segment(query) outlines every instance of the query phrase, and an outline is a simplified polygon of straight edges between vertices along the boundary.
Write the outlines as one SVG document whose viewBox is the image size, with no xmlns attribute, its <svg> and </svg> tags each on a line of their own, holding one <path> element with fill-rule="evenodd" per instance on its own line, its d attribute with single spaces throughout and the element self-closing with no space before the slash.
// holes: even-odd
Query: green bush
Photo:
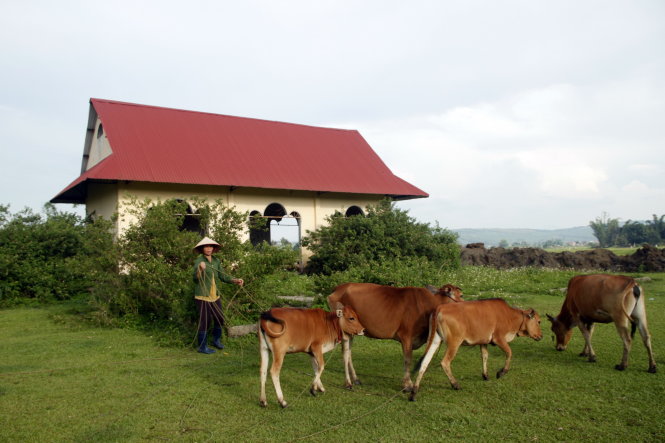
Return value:
<svg viewBox="0 0 665 443">
<path fill-rule="evenodd" d="M 8 306 L 21 303 L 40 302 L 40 303 L 68 299 L 84 292 L 93 282 L 79 265 L 87 256 L 87 251 L 84 247 L 86 226 L 81 217 L 72 213 L 58 212 L 51 203 L 44 206 L 44 214 L 36 214 L 27 208 L 15 214 L 10 213 L 9 206 L 0 205 L 0 306 Z"/>
<path fill-rule="evenodd" d="M 92 289 L 93 299 L 100 320 L 112 323 L 125 323 L 191 332 L 198 319 L 193 298 L 194 286 L 192 265 L 196 255 L 191 248 L 202 238 L 199 233 L 182 230 L 188 203 L 171 199 L 167 202 L 131 199 L 121 217 L 133 216 L 136 220 L 107 251 L 109 264 L 115 259 L 119 266 L 120 272 L 112 267 L 105 267 L 106 261 L 100 261 L 101 268 L 95 272 L 109 274 L 102 280 L 106 283 L 97 285 Z M 275 247 L 265 244 L 255 248 L 248 242 L 242 243 L 239 238 L 248 215 L 224 206 L 220 200 L 209 204 L 193 197 L 190 202 L 199 209 L 200 226 L 223 247 L 217 254 L 228 273 L 244 279 L 247 284 L 243 288 L 233 285 L 222 285 L 222 301 L 227 319 L 231 324 L 255 321 L 260 313 L 275 303 L 276 295 L 286 290 L 275 289 L 279 281 L 289 281 L 287 271 L 298 259 L 297 252 L 285 247 Z"/>
<path fill-rule="evenodd" d="M 308 235 L 303 240 L 303 245 L 309 248 L 313 254 L 308 264 L 308 272 L 315 273 L 330 274 L 356 267 L 368 266 L 389 261 L 422 256 L 439 267 L 452 268 L 459 267 L 460 261 L 456 234 L 437 226 L 433 227 L 426 223 L 418 223 L 405 211 L 395 208 L 392 202 L 385 200 L 374 206 L 368 206 L 366 216 L 355 216 L 347 217 L 338 212 L 327 218 L 327 224 L 314 231 L 308 231 Z"/>
<path fill-rule="evenodd" d="M 422 287 L 429 285 L 439 287 L 447 283 L 442 267 L 423 257 L 406 257 L 399 259 L 390 259 L 379 262 L 373 262 L 363 265 L 353 266 L 343 271 L 338 271 L 328 275 L 322 274 L 311 277 L 314 282 L 314 286 L 317 292 L 325 297 L 332 292 L 337 285 L 349 282 L 361 282 L 395 286 L 413 286 Z"/>
</svg>

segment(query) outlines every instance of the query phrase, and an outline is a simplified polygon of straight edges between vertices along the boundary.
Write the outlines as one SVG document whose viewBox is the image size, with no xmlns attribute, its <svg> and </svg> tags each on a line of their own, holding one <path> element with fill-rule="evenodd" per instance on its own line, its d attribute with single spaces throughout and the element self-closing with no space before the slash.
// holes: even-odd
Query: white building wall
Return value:
<svg viewBox="0 0 665 443">
<path fill-rule="evenodd" d="M 257 211 L 263 214 L 267 206 L 273 203 L 282 204 L 287 215 L 296 212 L 300 215 L 300 232 L 303 237 L 309 231 L 314 231 L 325 223 L 325 219 L 336 211 L 345 212 L 350 206 L 359 206 L 364 212 L 367 205 L 377 203 L 384 197 L 380 195 L 363 194 L 321 193 L 314 192 L 244 188 L 232 189 L 228 187 L 193 185 L 160 184 L 137 182 L 121 182 L 114 184 L 91 184 L 88 189 L 86 212 L 109 218 L 115 213 L 119 214 L 116 226 L 116 233 L 122 233 L 128 226 L 136 222 L 136 218 L 126 213 L 125 209 L 132 196 L 141 201 L 148 198 L 154 201 L 165 201 L 171 199 L 181 199 L 190 202 L 194 196 L 211 202 L 219 199 L 227 206 L 241 212 Z M 240 240 L 249 240 L 248 229 Z M 304 248 L 302 252 L 305 259 L 311 254 Z"/>
<path fill-rule="evenodd" d="M 97 164 L 112 153 L 112 151 L 108 140 L 103 130 L 103 126 L 98 118 L 97 120 L 94 131 L 90 140 L 90 147 L 88 153 L 88 159 L 87 161 L 86 170 L 91 168 Z"/>
</svg>

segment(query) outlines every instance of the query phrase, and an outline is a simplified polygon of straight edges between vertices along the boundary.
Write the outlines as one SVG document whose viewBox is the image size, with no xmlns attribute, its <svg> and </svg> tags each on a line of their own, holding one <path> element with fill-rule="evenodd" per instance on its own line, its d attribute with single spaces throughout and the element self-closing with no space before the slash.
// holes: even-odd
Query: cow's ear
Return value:
<svg viewBox="0 0 665 443">
<path fill-rule="evenodd" d="M 343 310 L 339 309 L 337 309 L 336 312 L 337 317 L 339 318 L 343 317 Z"/>
<path fill-rule="evenodd" d="M 336 314 L 338 318 L 344 317 L 343 316 L 343 310 L 344 306 L 339 302 L 337 302 L 336 307 Z"/>
<path fill-rule="evenodd" d="M 536 313 L 534 309 L 529 309 L 528 314 L 528 318 L 530 319 L 534 318 L 535 314 Z"/>
<path fill-rule="evenodd" d="M 546 314 L 547 317 L 550 322 L 554 322 L 554 318 L 549 314 Z"/>
</svg>

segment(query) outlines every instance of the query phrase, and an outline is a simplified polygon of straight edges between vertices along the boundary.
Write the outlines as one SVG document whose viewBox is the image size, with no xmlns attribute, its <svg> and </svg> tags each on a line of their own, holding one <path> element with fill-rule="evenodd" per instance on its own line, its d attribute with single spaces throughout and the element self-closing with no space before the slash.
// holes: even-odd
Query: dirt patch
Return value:
<svg viewBox="0 0 665 443">
<path fill-rule="evenodd" d="M 625 256 L 618 256 L 607 249 L 595 249 L 582 251 L 553 253 L 537 248 L 512 248 L 508 249 L 499 247 L 486 249 L 482 243 L 467 244 L 461 251 L 461 261 L 463 265 L 488 266 L 503 269 L 519 267 L 529 267 L 566 268 L 581 270 L 599 270 L 621 272 L 665 272 L 665 249 L 660 249 L 646 244 L 631 255 Z"/>
</svg>

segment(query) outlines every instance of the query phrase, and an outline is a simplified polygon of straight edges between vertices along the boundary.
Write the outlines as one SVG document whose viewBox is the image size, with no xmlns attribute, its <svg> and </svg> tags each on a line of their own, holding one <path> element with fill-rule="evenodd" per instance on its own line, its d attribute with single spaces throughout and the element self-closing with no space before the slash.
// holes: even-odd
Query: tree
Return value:
<svg viewBox="0 0 665 443">
<path fill-rule="evenodd" d="M 308 271 L 315 273 L 330 274 L 337 271 L 343 271 L 353 266 L 361 266 L 388 260 L 403 259 L 411 257 L 422 257 L 444 266 L 459 266 L 459 251 L 456 234 L 437 226 L 433 227 L 426 223 L 419 223 L 405 211 L 395 208 L 394 203 L 384 200 L 376 205 L 367 207 L 367 216 L 358 215 L 346 217 L 340 211 L 327 218 L 327 224 L 314 231 L 308 231 L 302 243 L 313 252 L 308 264 Z"/>
<path fill-rule="evenodd" d="M 612 246 L 616 244 L 620 233 L 619 220 L 610 218 L 607 213 L 603 212 L 601 216 L 597 218 L 589 224 L 593 231 L 596 238 L 598 239 L 599 247 L 604 248 Z"/>
<path fill-rule="evenodd" d="M 619 244 L 625 246 L 647 243 L 649 242 L 648 229 L 646 224 L 635 221 L 627 220 L 621 228 L 621 239 L 625 240 L 625 244 Z"/>
<path fill-rule="evenodd" d="M 659 218 L 656 214 L 653 214 L 652 219 L 646 222 L 648 227 L 647 232 L 648 242 L 652 244 L 658 244 L 665 240 L 665 215 L 661 215 Z"/>
</svg>

